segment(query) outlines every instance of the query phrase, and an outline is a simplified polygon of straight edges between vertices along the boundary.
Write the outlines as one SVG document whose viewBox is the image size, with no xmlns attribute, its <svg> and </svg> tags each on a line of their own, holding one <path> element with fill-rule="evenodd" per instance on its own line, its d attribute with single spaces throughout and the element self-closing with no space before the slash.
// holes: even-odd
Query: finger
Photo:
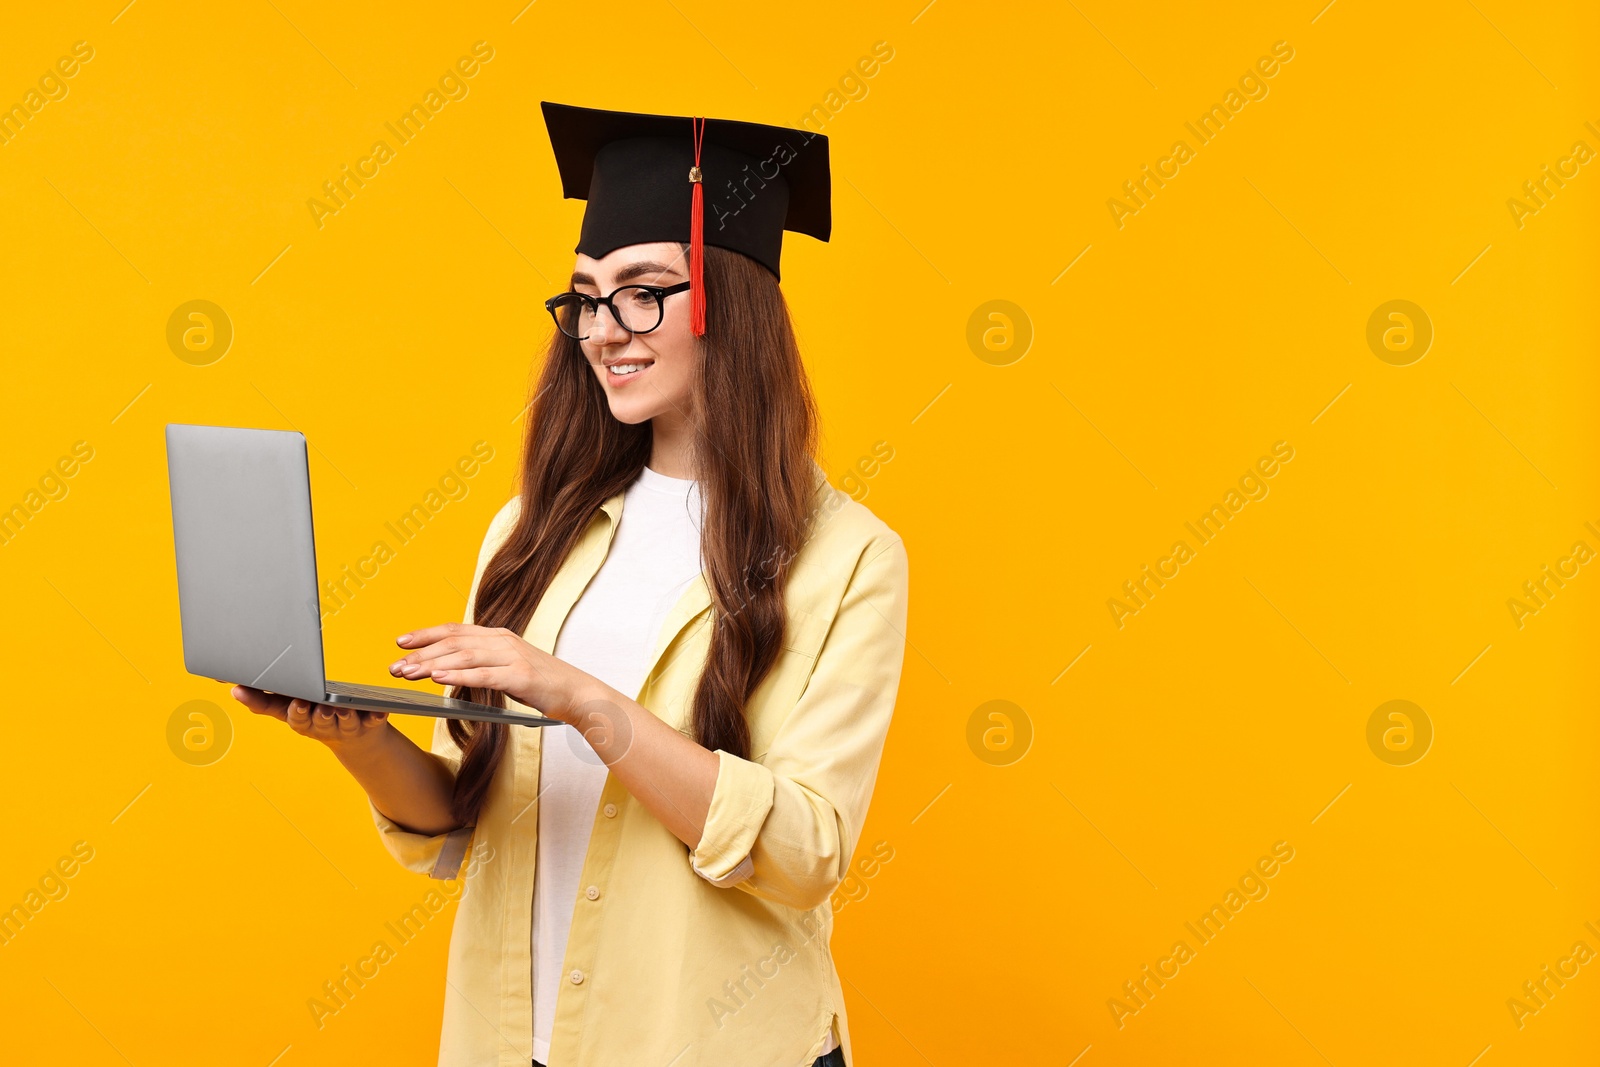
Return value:
<svg viewBox="0 0 1600 1067">
<path fill-rule="evenodd" d="M 429 679 L 440 685 L 501 690 L 505 686 L 510 684 L 508 673 L 502 667 L 478 667 L 472 668 L 433 671 Z"/>
<path fill-rule="evenodd" d="M 380 711 L 362 711 L 361 714 L 363 725 L 368 728 L 374 728 L 382 725 L 386 723 L 388 716 L 388 712 Z"/>
<path fill-rule="evenodd" d="M 289 698 L 241 685 L 235 685 L 231 691 L 231 696 L 256 714 L 265 714 L 285 722 Z"/>
<path fill-rule="evenodd" d="M 415 663 L 422 662 L 453 652 L 466 649 L 482 649 L 506 647 L 505 638 L 496 631 L 474 626 L 471 631 L 447 636 L 423 646 L 418 647 L 402 658 L 401 662 Z"/>
<path fill-rule="evenodd" d="M 338 708 L 335 713 L 336 725 L 338 733 L 343 736 L 351 736 L 359 732 L 362 726 L 362 720 L 359 712 L 353 709 L 345 708 Z"/>
<path fill-rule="evenodd" d="M 515 648 L 496 635 L 486 632 L 479 634 L 451 637 L 413 652 L 391 666 L 391 673 L 410 679 L 424 678 L 434 669 L 449 669 L 471 666 L 502 666 L 511 663 L 515 654 Z"/>
<path fill-rule="evenodd" d="M 423 628 L 399 636 L 396 640 L 401 647 L 413 649 L 424 646 L 449 636 L 460 635 L 475 632 L 486 632 L 486 628 L 470 624 L 452 622 L 431 627 Z"/>
<path fill-rule="evenodd" d="M 512 661 L 503 651 L 477 648 L 468 648 L 442 655 L 417 665 L 413 669 L 413 677 L 426 677 L 437 671 L 456 670 L 478 667 L 504 667 L 510 665 Z"/>
<path fill-rule="evenodd" d="M 230 690 L 230 697 L 252 708 L 263 706 L 269 700 L 271 695 L 259 689 L 243 685 L 233 685 Z"/>
<path fill-rule="evenodd" d="M 312 712 L 311 721 L 313 731 L 320 736 L 330 736 L 334 733 L 336 709 L 324 704 L 316 704 Z"/>
<path fill-rule="evenodd" d="M 448 636 L 415 649 L 391 665 L 391 673 L 405 676 L 408 669 L 413 669 L 418 665 L 442 655 L 466 647 L 474 641 L 471 635 Z"/>
<path fill-rule="evenodd" d="M 548 672 L 535 661 L 530 662 L 515 656 L 503 658 L 494 654 L 483 656 L 480 650 L 480 663 L 457 667 L 442 665 L 430 670 L 426 677 L 437 684 L 449 686 L 487 688 L 509 693 L 528 680 L 530 674 L 543 680 L 548 678 Z"/>
<path fill-rule="evenodd" d="M 307 734 L 310 730 L 310 703 L 296 698 L 289 703 L 286 714 L 286 720 L 290 727 L 300 734 Z"/>
</svg>

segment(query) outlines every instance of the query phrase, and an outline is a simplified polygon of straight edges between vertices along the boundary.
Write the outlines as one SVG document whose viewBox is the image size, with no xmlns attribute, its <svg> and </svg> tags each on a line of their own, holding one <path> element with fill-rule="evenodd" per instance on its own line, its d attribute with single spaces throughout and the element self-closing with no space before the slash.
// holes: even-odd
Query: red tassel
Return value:
<svg viewBox="0 0 1600 1067">
<path fill-rule="evenodd" d="M 691 330 L 696 337 L 705 334 L 705 295 L 703 283 L 703 182 L 700 170 L 701 150 L 705 119 L 697 117 L 693 119 L 695 160 L 690 176 L 693 187 L 692 193 L 690 250 L 691 260 Z"/>
</svg>

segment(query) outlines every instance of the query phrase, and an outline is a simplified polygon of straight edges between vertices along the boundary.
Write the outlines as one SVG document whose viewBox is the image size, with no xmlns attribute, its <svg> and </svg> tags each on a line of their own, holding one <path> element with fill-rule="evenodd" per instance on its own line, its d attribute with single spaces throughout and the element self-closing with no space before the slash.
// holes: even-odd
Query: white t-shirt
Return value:
<svg viewBox="0 0 1600 1067">
<path fill-rule="evenodd" d="M 665 618 L 701 571 L 700 536 L 704 505 L 696 481 L 665 476 L 645 467 L 625 494 L 620 523 L 602 565 L 572 609 L 559 634 L 552 653 L 630 697 L 637 695 Z M 577 730 L 568 728 L 548 732 L 542 745 L 532 934 L 534 1059 L 547 1063 L 558 992 L 564 979 L 562 966 L 582 869 L 607 768 Z"/>
</svg>

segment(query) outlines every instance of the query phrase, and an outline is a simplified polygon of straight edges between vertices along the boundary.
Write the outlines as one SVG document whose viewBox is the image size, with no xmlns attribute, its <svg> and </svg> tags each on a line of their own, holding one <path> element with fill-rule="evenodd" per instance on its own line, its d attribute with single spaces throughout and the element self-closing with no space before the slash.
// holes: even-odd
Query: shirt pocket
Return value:
<svg viewBox="0 0 1600 1067">
<path fill-rule="evenodd" d="M 829 620 L 799 608 L 788 608 L 785 635 L 772 668 L 751 696 L 746 709 L 747 720 L 750 724 L 752 758 L 758 761 L 765 755 L 772 739 L 795 706 L 811 676 L 829 627 Z"/>
<path fill-rule="evenodd" d="M 788 618 L 782 646 L 784 650 L 798 653 L 814 661 L 827 632 L 827 620 L 799 608 L 788 608 L 787 613 Z"/>
</svg>

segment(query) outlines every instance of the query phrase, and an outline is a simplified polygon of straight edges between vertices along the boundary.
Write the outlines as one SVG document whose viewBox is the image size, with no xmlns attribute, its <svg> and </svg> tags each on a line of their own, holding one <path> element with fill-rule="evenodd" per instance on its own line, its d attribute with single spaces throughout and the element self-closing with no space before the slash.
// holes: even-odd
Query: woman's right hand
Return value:
<svg viewBox="0 0 1600 1067">
<path fill-rule="evenodd" d="M 230 694 L 254 713 L 268 715 L 287 723 L 295 732 L 322 742 L 338 753 L 347 753 L 370 747 L 373 741 L 389 729 L 387 712 L 340 708 L 270 693 L 243 685 L 235 685 Z"/>
<path fill-rule="evenodd" d="M 451 832 L 461 825 L 452 812 L 455 780 L 454 764 L 415 745 L 400 728 L 390 725 L 387 712 L 355 710 L 291 698 L 236 684 L 230 694 L 253 712 L 284 720 L 295 732 L 323 742 L 366 791 L 374 808 L 404 831 L 432 836 Z"/>
</svg>

